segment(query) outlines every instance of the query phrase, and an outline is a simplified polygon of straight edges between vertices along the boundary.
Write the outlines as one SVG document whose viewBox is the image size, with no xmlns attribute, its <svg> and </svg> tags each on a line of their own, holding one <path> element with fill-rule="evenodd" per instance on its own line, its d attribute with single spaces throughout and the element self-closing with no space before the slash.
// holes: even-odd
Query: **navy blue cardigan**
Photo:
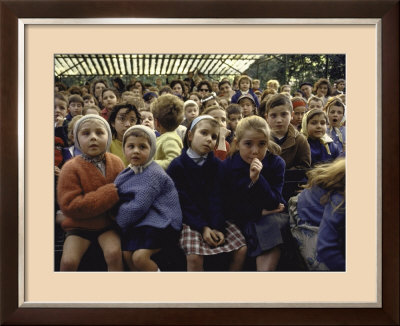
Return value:
<svg viewBox="0 0 400 326">
<path fill-rule="evenodd" d="M 284 182 L 285 161 L 279 156 L 268 153 L 262 161 L 263 166 L 259 178 L 256 183 L 251 186 L 250 172 L 250 165 L 243 160 L 238 152 L 231 157 L 222 162 L 222 167 L 220 171 L 221 185 L 223 192 L 223 201 L 225 216 L 230 219 L 233 219 L 239 226 L 243 226 L 246 222 L 255 221 L 260 217 L 263 209 L 272 210 L 277 208 L 280 203 L 286 203 L 282 196 L 282 190 Z"/>
<path fill-rule="evenodd" d="M 338 146 L 333 142 L 328 143 L 329 149 L 331 153 L 331 154 L 328 153 L 325 147 L 320 141 L 319 139 L 313 139 L 309 137 L 308 138 L 307 140 L 310 146 L 311 156 L 311 164 L 312 166 L 318 163 L 328 162 L 333 160 L 337 158 L 340 155 Z"/>
<path fill-rule="evenodd" d="M 214 156 L 213 152 L 210 152 L 205 162 L 202 166 L 197 165 L 186 153 L 187 149 L 183 148 L 180 156 L 173 160 L 166 171 L 173 180 L 178 191 L 183 217 L 183 223 L 187 224 L 193 229 L 201 233 L 205 226 L 224 232 L 225 228 L 225 219 L 223 214 L 220 190 L 217 175 L 221 161 Z"/>
</svg>

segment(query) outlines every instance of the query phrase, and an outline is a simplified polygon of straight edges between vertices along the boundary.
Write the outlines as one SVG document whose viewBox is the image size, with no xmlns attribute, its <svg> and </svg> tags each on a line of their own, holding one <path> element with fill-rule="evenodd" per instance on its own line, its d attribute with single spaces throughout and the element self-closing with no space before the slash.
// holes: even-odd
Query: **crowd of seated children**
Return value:
<svg viewBox="0 0 400 326">
<path fill-rule="evenodd" d="M 285 244 L 290 233 L 289 214 L 302 211 L 297 201 L 316 200 L 319 195 L 336 204 L 337 210 L 331 210 L 326 216 L 318 211 L 318 222 L 313 251 L 316 264 L 307 265 L 308 269 L 344 270 L 344 259 L 336 250 L 334 254 L 325 248 L 337 240 L 343 250 L 344 201 L 340 203 L 344 190 L 334 195 L 324 182 L 331 179 L 339 184 L 337 172 L 344 167 L 345 146 L 346 141 L 344 80 L 337 80 L 333 90 L 328 79 L 321 78 L 314 83 L 303 82 L 293 98 L 291 85 L 279 85 L 278 80 L 269 80 L 264 91 L 260 89 L 260 82 L 247 75 L 236 76 L 232 83 L 225 77 L 217 83 L 197 74 L 193 82 L 176 79 L 164 86 L 160 79 L 156 87 L 134 78 L 127 86 L 115 79 L 111 89 L 106 79 L 96 79 L 91 86 L 63 88 L 58 82 L 54 100 L 56 216 L 66 235 L 59 270 L 78 270 L 81 259 L 92 243 L 103 251 L 107 270 L 156 271 L 162 268 L 154 257 L 172 247 L 180 248 L 182 256 L 168 259 L 186 259 L 186 271 L 205 271 L 205 257 L 229 257 L 228 271 L 249 270 L 248 261 L 253 260 L 257 271 L 275 271 L 284 257 Z M 298 248 L 305 259 L 303 241 L 295 237 L 300 244 Z M 320 184 L 314 170 L 327 177 Z M 301 184 L 306 184 L 303 195 L 296 196 Z M 293 236 L 297 235 L 292 223 Z"/>
</svg>

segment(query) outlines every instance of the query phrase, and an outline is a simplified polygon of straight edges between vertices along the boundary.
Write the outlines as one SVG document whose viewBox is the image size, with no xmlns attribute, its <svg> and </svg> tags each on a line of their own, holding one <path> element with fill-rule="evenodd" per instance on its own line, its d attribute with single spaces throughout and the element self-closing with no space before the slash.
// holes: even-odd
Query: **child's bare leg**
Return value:
<svg viewBox="0 0 400 326">
<path fill-rule="evenodd" d="M 132 271 L 137 271 L 133 263 L 133 251 L 123 251 L 122 254 L 123 254 L 123 258 L 127 265 L 129 270 Z"/>
<path fill-rule="evenodd" d="M 232 253 L 232 260 L 229 267 L 229 271 L 241 271 L 243 267 L 244 262 L 246 257 L 247 250 L 247 246 L 242 246 L 242 247 Z"/>
<path fill-rule="evenodd" d="M 141 271 L 158 271 L 158 266 L 151 258 L 152 255 L 160 251 L 162 249 L 139 249 L 134 252 L 132 256 L 133 264 L 135 269 Z"/>
<path fill-rule="evenodd" d="M 187 264 L 187 271 L 202 271 L 204 270 L 203 266 L 203 262 L 204 260 L 203 256 L 194 254 L 190 254 L 186 256 Z"/>
<path fill-rule="evenodd" d="M 280 248 L 277 246 L 272 249 L 265 252 L 256 258 L 257 271 L 272 271 L 276 270 L 279 260 L 281 252 Z"/>
<path fill-rule="evenodd" d="M 123 265 L 120 239 L 117 233 L 113 230 L 109 230 L 101 234 L 98 238 L 99 244 L 103 251 L 104 256 L 108 267 L 108 271 L 124 271 Z"/>
<path fill-rule="evenodd" d="M 63 252 L 60 265 L 60 271 L 75 271 L 78 269 L 80 261 L 90 245 L 90 241 L 81 237 L 74 235 L 69 235 L 65 240 L 63 248 Z"/>
</svg>

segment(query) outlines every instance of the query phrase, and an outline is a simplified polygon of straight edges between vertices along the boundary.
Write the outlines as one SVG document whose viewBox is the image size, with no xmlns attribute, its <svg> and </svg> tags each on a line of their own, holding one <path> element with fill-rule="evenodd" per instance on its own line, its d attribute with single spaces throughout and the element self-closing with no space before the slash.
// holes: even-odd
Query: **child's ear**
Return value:
<svg viewBox="0 0 400 326">
<path fill-rule="evenodd" d="M 188 134 L 188 141 L 191 142 L 192 142 L 193 138 L 193 134 L 189 129 Z"/>
</svg>

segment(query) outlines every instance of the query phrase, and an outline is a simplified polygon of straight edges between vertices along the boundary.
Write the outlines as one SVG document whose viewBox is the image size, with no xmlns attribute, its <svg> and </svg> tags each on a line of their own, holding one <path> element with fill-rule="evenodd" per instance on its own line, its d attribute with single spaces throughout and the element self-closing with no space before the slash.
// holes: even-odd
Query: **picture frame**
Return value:
<svg viewBox="0 0 400 326">
<path fill-rule="evenodd" d="M 349 1 L 344 3 L 319 1 L 306 2 L 274 1 L 246 2 L 248 8 L 244 11 L 240 2 L 230 2 L 226 10 L 227 1 L 218 1 L 212 4 L 201 1 L 190 1 L 190 5 L 176 11 L 171 2 L 151 1 L 145 3 L 137 1 L 102 1 L 103 6 L 93 10 L 93 1 L 81 1 L 79 11 L 75 10 L 73 3 L 66 1 L 49 2 L 41 1 L 22 2 L 14 1 L 1 1 L 1 62 L 1 114 L 8 119 L 1 119 L 1 238 L 1 323 L 36 324 L 158 324 L 212 325 L 217 324 L 317 324 L 327 323 L 342 324 L 399 324 L 399 262 L 398 241 L 399 237 L 398 206 L 398 114 L 399 100 L 398 91 L 399 35 L 399 1 Z M 105 17 L 166 18 L 316 18 L 327 14 L 331 18 L 378 18 L 382 20 L 381 70 L 382 74 L 382 117 L 391 115 L 392 119 L 382 119 L 382 218 L 382 272 L 382 308 L 283 308 L 147 308 L 109 308 L 105 309 L 87 308 L 21 308 L 18 268 L 21 264 L 17 233 L 21 232 L 18 217 L 23 199 L 18 196 L 21 185 L 18 175 L 19 162 L 24 159 L 17 151 L 25 134 L 16 132 L 23 129 L 18 118 L 18 80 L 23 72 L 18 71 L 18 18 L 100 18 Z M 266 12 L 266 17 L 260 17 L 260 12 Z M 285 10 L 289 4 L 292 11 Z M 183 0 L 175 3 L 183 5 Z"/>
</svg>

